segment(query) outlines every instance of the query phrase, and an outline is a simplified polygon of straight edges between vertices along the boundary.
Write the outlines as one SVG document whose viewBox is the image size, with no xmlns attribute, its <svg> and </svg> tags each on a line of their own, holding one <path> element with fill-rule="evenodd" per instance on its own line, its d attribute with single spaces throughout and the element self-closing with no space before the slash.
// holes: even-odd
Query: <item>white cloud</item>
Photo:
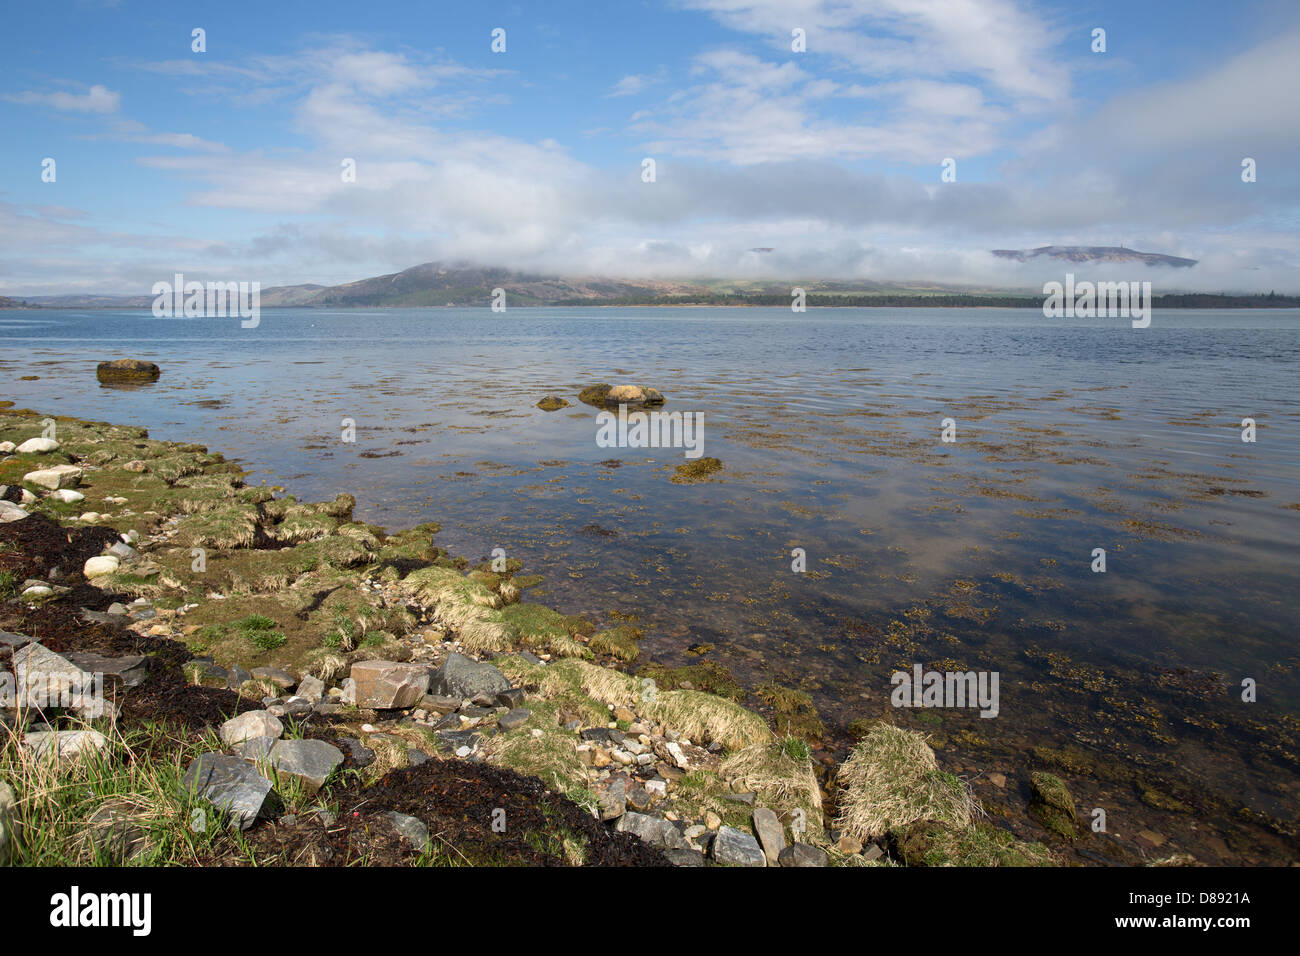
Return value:
<svg viewBox="0 0 1300 956">
<path fill-rule="evenodd" d="M 82 93 L 60 91 L 44 93 L 30 91 L 4 96 L 11 102 L 43 106 L 62 111 L 88 113 L 116 113 L 121 107 L 121 94 L 100 85 L 93 85 Z"/>
</svg>

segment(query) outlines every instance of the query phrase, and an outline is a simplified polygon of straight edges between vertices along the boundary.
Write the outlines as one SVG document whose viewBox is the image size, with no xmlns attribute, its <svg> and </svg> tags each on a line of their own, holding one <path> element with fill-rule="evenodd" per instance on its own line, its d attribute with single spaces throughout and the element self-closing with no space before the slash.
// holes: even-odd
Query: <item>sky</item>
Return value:
<svg viewBox="0 0 1300 956">
<path fill-rule="evenodd" d="M 76 293 L 141 294 L 179 271 L 196 280 L 337 284 L 441 259 L 563 275 L 686 278 L 860 279 L 1019 289 L 1062 277 L 1064 263 L 995 259 L 990 249 L 1112 244 L 1199 260 L 1191 270 L 1123 266 L 1114 278 L 1149 279 L 1160 290 L 1300 292 L 1300 5 L 1294 2 L 930 0 L 548 0 L 544 2 L 157 2 L 51 1 L 6 4 L 0 59 L 0 296 Z M 1254 160 L 1255 182 L 1242 181 L 1244 160 Z"/>
</svg>

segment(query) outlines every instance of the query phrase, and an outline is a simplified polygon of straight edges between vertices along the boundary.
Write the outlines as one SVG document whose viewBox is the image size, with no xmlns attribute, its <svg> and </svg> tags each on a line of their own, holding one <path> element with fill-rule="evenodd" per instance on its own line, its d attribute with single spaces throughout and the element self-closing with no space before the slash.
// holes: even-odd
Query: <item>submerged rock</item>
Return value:
<svg viewBox="0 0 1300 956">
<path fill-rule="evenodd" d="M 719 459 L 712 457 L 703 457 L 677 466 L 671 481 L 678 484 L 695 483 L 708 480 L 723 468 L 723 464 Z"/>
<path fill-rule="evenodd" d="M 134 383 L 156 381 L 160 375 L 160 367 L 153 363 L 132 359 L 121 359 L 112 361 L 99 363 L 96 374 L 100 383 L 116 383 L 123 382 Z"/>
<path fill-rule="evenodd" d="M 568 407 L 571 404 L 566 400 L 557 396 L 552 395 L 548 395 L 536 403 L 536 407 L 544 411 L 553 411 Z"/>
</svg>

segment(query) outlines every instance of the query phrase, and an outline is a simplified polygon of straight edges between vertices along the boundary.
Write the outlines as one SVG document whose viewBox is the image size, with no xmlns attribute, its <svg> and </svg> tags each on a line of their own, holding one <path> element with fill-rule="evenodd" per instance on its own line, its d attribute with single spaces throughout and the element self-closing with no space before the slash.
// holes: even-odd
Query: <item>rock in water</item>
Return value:
<svg viewBox="0 0 1300 956">
<path fill-rule="evenodd" d="M 765 854 L 754 837 L 737 829 L 727 826 L 721 826 L 712 844 L 712 854 L 715 861 L 722 864 L 749 867 L 762 867 L 766 865 Z"/>
<path fill-rule="evenodd" d="M 493 698 L 511 689 L 511 683 L 498 669 L 489 664 L 475 661 L 458 653 L 452 652 L 435 674 L 431 683 L 431 689 L 434 694 L 455 696 L 464 699 L 473 699 L 481 695 Z"/>
<path fill-rule="evenodd" d="M 160 369 L 156 364 L 134 359 L 122 359 L 101 363 L 97 367 L 97 379 L 102 383 L 135 383 L 156 381 L 160 375 Z"/>
<path fill-rule="evenodd" d="M 665 397 L 657 390 L 646 386 L 628 385 L 613 386 L 604 383 L 584 388 L 579 395 L 579 400 L 585 404 L 599 408 L 624 404 L 631 406 L 656 406 L 665 404 Z"/>
<path fill-rule="evenodd" d="M 233 822 L 243 829 L 249 829 L 259 816 L 266 817 L 274 816 L 281 803 L 270 782 L 248 763 L 237 757 L 209 752 L 200 755 L 188 767 L 183 778 L 183 784 L 189 791 L 207 800 L 219 809 L 229 813 Z"/>
<path fill-rule="evenodd" d="M 278 741 L 271 750 L 269 758 L 277 773 L 301 781 L 312 794 L 321 787 L 329 776 L 343 761 L 344 757 L 340 750 L 327 742 L 315 739 L 291 739 Z"/>
<path fill-rule="evenodd" d="M 353 665 L 350 678 L 354 685 L 355 705 L 360 708 L 381 709 L 407 708 L 415 705 L 429 689 L 430 680 L 427 668 L 417 665 L 386 661 L 364 661 Z"/>
</svg>

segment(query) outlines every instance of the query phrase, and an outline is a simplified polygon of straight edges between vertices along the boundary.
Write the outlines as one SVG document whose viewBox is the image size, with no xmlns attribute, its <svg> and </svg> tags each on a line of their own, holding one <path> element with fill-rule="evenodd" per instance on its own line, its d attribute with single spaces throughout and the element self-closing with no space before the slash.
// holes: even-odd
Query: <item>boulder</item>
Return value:
<svg viewBox="0 0 1300 956">
<path fill-rule="evenodd" d="M 454 696 L 464 699 L 473 699 L 480 696 L 492 698 L 511 689 L 511 683 L 496 667 L 484 662 L 477 662 L 454 651 L 433 676 L 430 688 L 433 694 Z"/>
<path fill-rule="evenodd" d="M 621 385 L 613 386 L 604 383 L 587 387 L 580 392 L 579 400 L 585 404 L 600 408 L 622 404 L 633 406 L 652 406 L 664 404 L 666 398 L 657 390 L 646 386 L 630 385 Z"/>
<path fill-rule="evenodd" d="M 26 518 L 29 514 L 25 509 L 7 500 L 0 500 L 0 523 L 8 523 Z"/>
<path fill-rule="evenodd" d="M 268 681 L 283 690 L 293 688 L 297 682 L 287 671 L 278 667 L 266 666 L 251 669 L 253 678 Z"/>
<path fill-rule="evenodd" d="M 325 684 L 318 678 L 310 674 L 303 677 L 296 690 L 296 695 L 305 699 L 313 704 L 320 702 L 325 694 Z"/>
<path fill-rule="evenodd" d="M 364 661 L 353 665 L 350 674 L 356 706 L 360 708 L 381 709 L 391 709 L 413 707 L 429 689 L 430 679 L 428 669 L 422 666 L 388 661 Z"/>
<path fill-rule="evenodd" d="M 96 673 L 119 678 L 125 687 L 134 688 L 143 683 L 147 675 L 149 659 L 143 655 L 127 655 L 120 657 L 110 657 L 93 652 L 68 652 L 65 656 L 68 661 L 84 672 L 92 674 Z"/>
<path fill-rule="evenodd" d="M 42 437 L 34 437 L 23 442 L 15 449 L 17 453 L 28 454 L 39 454 L 48 453 L 57 450 L 60 446 L 58 441 L 50 438 Z"/>
<path fill-rule="evenodd" d="M 33 484 L 51 491 L 74 487 L 79 483 L 83 473 L 81 468 L 70 465 L 59 465 L 48 468 L 35 470 L 24 475 L 23 479 L 25 483 Z"/>
<path fill-rule="evenodd" d="M 711 850 L 714 860 L 720 864 L 748 867 L 762 867 L 766 865 L 766 857 L 757 840 L 752 836 L 732 827 L 723 825 L 718 831 L 713 841 Z"/>
<path fill-rule="evenodd" d="M 96 373 L 98 381 L 102 383 L 135 383 L 156 381 L 160 375 L 160 367 L 153 363 L 134 359 L 119 359 L 98 364 Z"/>
<path fill-rule="evenodd" d="M 287 776 L 302 782 L 310 793 L 316 792 L 345 758 L 340 750 L 327 742 L 315 739 L 290 739 L 278 741 L 271 750 L 269 760 L 279 776 Z"/>
<path fill-rule="evenodd" d="M 188 791 L 208 801 L 220 810 L 229 813 L 234 824 L 245 830 L 250 828 L 258 818 L 275 816 L 282 805 L 270 782 L 249 763 L 238 757 L 209 752 L 200 755 L 186 769 L 182 782 Z"/>
<path fill-rule="evenodd" d="M 264 710 L 253 710 L 241 714 L 225 722 L 220 729 L 221 741 L 227 746 L 233 746 L 253 738 L 263 737 L 280 738 L 283 732 L 283 725 L 278 719 Z"/>
<path fill-rule="evenodd" d="M 67 488 L 59 488 L 50 493 L 49 497 L 60 502 L 67 503 L 78 503 L 84 500 L 85 496 L 81 493 Z"/>
<path fill-rule="evenodd" d="M 39 643 L 27 643 L 12 654 L 12 666 L 16 681 L 16 695 L 18 700 L 43 708 L 68 707 L 87 717 L 102 717 L 102 684 L 98 689 L 92 674 L 86 672 L 67 659 L 49 650 Z"/>
</svg>

